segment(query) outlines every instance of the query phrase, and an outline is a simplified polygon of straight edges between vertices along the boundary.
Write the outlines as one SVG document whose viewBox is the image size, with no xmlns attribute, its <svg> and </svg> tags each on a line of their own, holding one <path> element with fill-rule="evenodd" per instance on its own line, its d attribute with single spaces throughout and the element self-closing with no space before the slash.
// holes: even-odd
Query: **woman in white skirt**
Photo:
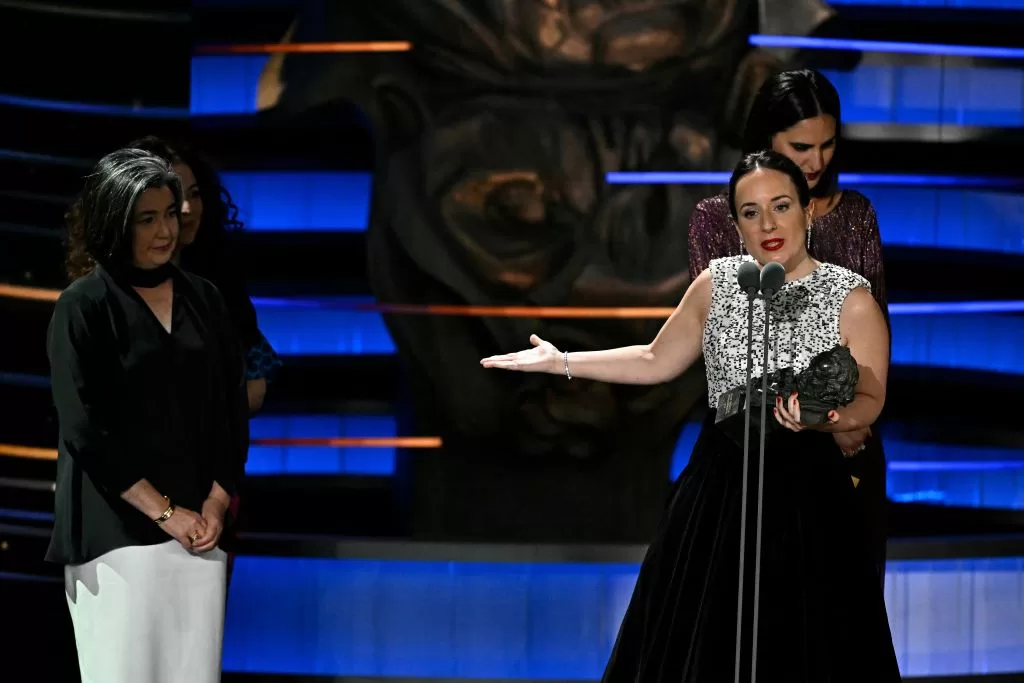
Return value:
<svg viewBox="0 0 1024 683">
<path fill-rule="evenodd" d="M 209 282 L 180 270 L 171 263 L 180 229 L 181 183 L 166 162 L 144 151 L 124 149 L 105 156 L 87 178 L 68 243 L 69 274 L 74 280 L 57 301 L 48 333 L 53 398 L 60 423 L 54 529 L 46 559 L 64 565 L 66 593 L 74 628 L 83 683 L 212 683 L 219 682 L 225 600 L 225 553 L 218 547 L 230 498 L 244 465 L 248 443 L 247 408 L 242 356 L 220 294 Z"/>
</svg>

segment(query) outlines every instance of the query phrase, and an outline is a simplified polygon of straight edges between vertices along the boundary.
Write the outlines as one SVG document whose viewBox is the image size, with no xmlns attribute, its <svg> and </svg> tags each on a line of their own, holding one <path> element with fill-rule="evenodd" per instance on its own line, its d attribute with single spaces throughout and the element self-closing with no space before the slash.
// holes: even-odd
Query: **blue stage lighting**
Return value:
<svg viewBox="0 0 1024 683">
<path fill-rule="evenodd" d="M 592 681 L 600 679 L 636 579 L 637 564 L 434 561 L 382 561 L 370 559 L 314 559 L 241 556 L 237 558 L 228 603 L 223 661 L 225 671 L 244 673 L 439 679 Z M 1006 596 L 1018 596 L 1024 588 L 1024 558 L 890 561 L 887 567 L 886 601 L 901 672 L 907 676 L 946 676 L 1024 671 L 1024 603 Z"/>
<path fill-rule="evenodd" d="M 845 185 L 873 187 L 895 186 L 900 187 L 960 188 L 965 187 L 977 187 L 995 189 L 1017 189 L 1024 188 L 1024 178 L 906 174 L 842 173 L 839 181 Z M 637 172 L 608 172 L 605 177 L 608 184 L 636 184 L 727 185 L 731 176 L 731 172 L 651 171 Z"/>
<path fill-rule="evenodd" d="M 190 114 L 188 109 L 165 107 L 149 107 L 125 105 L 104 104 L 72 102 L 5 94 L 0 94 L 0 105 L 26 108 L 68 112 L 80 114 L 140 118 L 167 119 L 187 118 Z"/>
<path fill-rule="evenodd" d="M 1024 0 L 829 0 L 829 5 L 837 7 L 848 6 L 893 7 L 930 9 L 944 8 L 957 9 L 995 9 L 1018 10 L 1024 9 Z"/>
<path fill-rule="evenodd" d="M 750 36 L 749 43 L 755 47 L 776 48 L 789 48 L 823 50 L 843 50 L 941 56 L 1016 60 L 1024 58 L 1024 48 L 954 45 L 904 42 L 843 39 L 829 38 L 754 34 Z"/>
</svg>

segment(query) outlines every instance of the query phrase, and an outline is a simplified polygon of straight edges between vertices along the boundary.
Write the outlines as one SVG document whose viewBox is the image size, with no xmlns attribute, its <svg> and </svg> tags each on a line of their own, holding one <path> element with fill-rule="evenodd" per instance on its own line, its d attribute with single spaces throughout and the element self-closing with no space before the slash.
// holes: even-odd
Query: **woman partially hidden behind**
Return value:
<svg viewBox="0 0 1024 683">
<path fill-rule="evenodd" d="M 772 336 L 769 373 L 790 369 L 799 376 L 812 374 L 820 358 L 846 359 L 850 373 L 818 376 L 818 383 L 803 384 L 805 405 L 828 394 L 849 396 L 826 412 L 824 422 L 810 426 L 801 423 L 801 395 L 775 400 L 766 449 L 757 660 L 759 680 L 792 683 L 884 682 L 900 680 L 882 592 L 867 544 L 851 477 L 831 434 L 862 429 L 874 423 L 884 404 L 889 345 L 885 320 L 864 278 L 838 266 L 815 261 L 806 250 L 810 197 L 806 177 L 792 161 L 773 151 L 748 154 L 733 173 L 728 200 L 747 254 L 715 259 L 697 279 L 651 344 L 592 352 L 562 352 L 534 335 L 533 349 L 482 359 L 483 367 L 557 374 L 608 382 L 650 384 L 672 381 L 703 354 L 707 367 L 710 413 L 645 559 L 604 676 L 605 683 L 718 683 L 734 680 L 742 472 L 742 440 L 715 422 L 719 396 L 745 383 L 747 336 L 747 299 L 736 280 L 743 262 L 782 264 L 787 280 L 771 301 Z M 764 301 L 755 301 L 754 330 L 764 329 Z M 761 334 L 754 334 L 753 358 L 762 358 Z"/>
<path fill-rule="evenodd" d="M 249 443 L 243 355 L 232 333 L 222 297 L 209 282 L 183 272 L 170 263 L 180 228 L 181 184 L 166 162 L 141 150 L 122 149 L 103 158 L 87 178 L 81 198 L 82 229 L 70 235 L 69 253 L 79 265 L 85 255 L 93 266 L 61 293 L 47 333 L 53 396 L 60 424 L 54 530 L 46 559 L 65 565 L 65 583 L 83 683 L 214 683 L 219 680 L 225 599 L 225 553 L 218 548 L 225 515 Z"/>
</svg>

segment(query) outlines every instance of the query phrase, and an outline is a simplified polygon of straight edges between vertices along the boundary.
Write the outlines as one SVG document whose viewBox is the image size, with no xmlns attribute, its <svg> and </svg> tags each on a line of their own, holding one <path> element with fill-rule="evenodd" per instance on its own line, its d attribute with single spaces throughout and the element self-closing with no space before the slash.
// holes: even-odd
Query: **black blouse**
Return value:
<svg viewBox="0 0 1024 683">
<path fill-rule="evenodd" d="M 59 423 L 59 433 L 54 528 L 46 560 L 64 564 L 84 563 L 119 547 L 167 542 L 171 537 L 150 519 L 120 498 L 120 494 L 144 478 L 175 504 L 199 512 L 215 481 L 231 494 L 244 469 L 248 446 L 248 414 L 242 351 L 236 339 L 221 295 L 210 282 L 175 268 L 173 278 L 172 326 L 169 334 L 134 288 L 99 265 L 94 271 L 71 284 L 59 297 L 47 332 L 53 396 Z"/>
</svg>

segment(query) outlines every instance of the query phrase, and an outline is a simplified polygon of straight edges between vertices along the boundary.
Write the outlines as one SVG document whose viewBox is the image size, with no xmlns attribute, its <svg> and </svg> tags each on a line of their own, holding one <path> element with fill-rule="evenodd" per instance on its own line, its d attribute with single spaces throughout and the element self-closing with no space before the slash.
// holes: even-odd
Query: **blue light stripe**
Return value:
<svg viewBox="0 0 1024 683">
<path fill-rule="evenodd" d="M 15 386 L 40 389 L 50 389 L 50 377 L 43 375 L 34 375 L 22 373 L 0 372 L 0 384 L 10 386 Z"/>
<path fill-rule="evenodd" d="M 886 426 L 883 422 L 882 428 L 887 464 L 887 492 L 892 499 L 901 502 L 928 501 L 936 504 L 980 508 L 1024 510 L 1024 449 L 969 445 L 916 442 L 884 437 Z M 687 464 L 700 428 L 698 423 L 687 423 L 681 431 L 671 462 L 669 476 L 671 480 L 677 478 Z M 892 428 L 898 431 L 899 425 L 893 423 Z"/>
<path fill-rule="evenodd" d="M 885 439 L 885 449 L 888 462 L 887 491 L 894 500 L 903 501 L 925 500 L 939 504 L 979 508 L 1024 509 L 1024 449 L 958 444 L 933 444 L 907 441 L 900 439 Z"/>
<path fill-rule="evenodd" d="M 840 175 L 840 182 L 846 185 L 869 186 L 954 188 L 970 187 L 1011 189 L 1024 187 L 1024 178 L 972 176 L 950 176 L 915 174 L 893 174 L 845 173 Z M 610 172 L 606 174 L 606 181 L 610 184 L 668 184 L 691 185 L 727 185 L 732 172 L 642 171 L 640 172 Z"/>
<path fill-rule="evenodd" d="M 222 180 L 239 208 L 239 219 L 244 222 L 246 230 L 257 232 L 268 231 L 344 232 L 364 231 L 369 221 L 372 175 L 365 172 L 342 172 L 338 171 L 310 172 L 301 171 L 291 172 L 227 171 L 222 174 Z"/>
<path fill-rule="evenodd" d="M 918 442 L 886 438 L 888 492 L 900 500 L 926 499 L 946 505 L 1010 509 L 1024 509 L 1024 449 Z M 276 447 L 252 446 L 246 471 L 250 476 L 299 474 L 329 476 L 351 475 L 389 476 L 395 473 L 397 449 L 306 447 L 284 446 Z M 260 415 L 251 419 L 252 438 L 276 438 L 355 436 L 396 436 L 397 424 L 394 415 Z M 680 431 L 667 476 L 673 481 L 687 465 L 701 427 L 699 422 L 687 422 Z"/>
<path fill-rule="evenodd" d="M 54 518 L 54 514 L 50 512 L 16 509 L 0 508 L 0 518 L 10 520 L 29 521 L 52 522 Z"/>
<path fill-rule="evenodd" d="M 0 159 L 19 161 L 37 164 L 82 167 L 90 167 L 95 163 L 87 159 L 59 156 L 8 149 L 0 149 Z"/>
<path fill-rule="evenodd" d="M 1017 315 L 1024 304 L 1018 302 L 966 302 L 893 305 L 893 364 L 956 368 L 1016 374 L 1024 373 L 1024 346 L 1017 341 L 1024 337 L 1024 318 Z M 272 306 L 264 306 L 261 299 L 255 300 L 262 329 L 270 342 L 282 355 L 365 355 L 394 354 L 395 347 L 381 315 L 373 311 L 357 309 L 371 302 L 366 298 L 301 299 L 291 307 L 274 298 Z"/>
<path fill-rule="evenodd" d="M 190 115 L 188 109 L 162 107 L 139 107 L 124 105 L 103 104 L 62 101 L 5 94 L 0 94 L 0 105 L 84 114 L 137 118 L 170 119 L 186 118 Z"/>
<path fill-rule="evenodd" d="M 922 65 L 865 63 L 850 71 L 825 70 L 840 94 L 846 124 L 916 124 L 920 125 L 1018 127 L 1024 126 L 1024 114 L 1020 105 L 1024 76 L 1020 70 L 991 65 Z M 267 55 L 234 55 L 230 56 L 196 56 L 192 58 L 191 111 L 193 115 L 255 114 L 259 77 L 267 59 Z"/>
<path fill-rule="evenodd" d="M 429 562 L 253 557 L 238 557 L 228 599 L 223 661 L 225 672 L 335 676 L 545 680 L 599 680 L 636 580 L 637 564 L 514 563 L 445 561 Z M 894 561 L 887 564 L 885 599 L 901 670 L 904 676 L 944 676 L 1024 671 L 1024 602 L 1011 596 L 1024 594 L 1024 558 Z"/>
<path fill-rule="evenodd" d="M 395 472 L 397 448 L 360 448 L 269 446 L 251 446 L 245 472 L 249 475 L 329 475 L 389 476 Z M 393 415 L 327 414 L 321 415 L 257 415 L 250 420 L 250 435 L 252 439 L 272 438 L 397 437 L 397 420 Z"/>
<path fill-rule="evenodd" d="M 892 472 L 971 472 L 975 473 L 990 471 L 1024 470 L 1024 459 L 1020 460 L 994 461 L 953 461 L 949 462 L 941 461 L 895 462 L 888 462 L 888 469 Z"/>
<path fill-rule="evenodd" d="M 1015 313 L 1024 313 L 1024 301 L 1012 301 L 943 302 L 925 303 L 893 303 L 889 305 L 890 316 L 943 315 L 969 315 Z"/>
<path fill-rule="evenodd" d="M 249 55 L 193 56 L 191 60 L 190 113 L 196 115 L 254 114 L 256 110 L 259 77 L 270 56 L 257 54 Z"/>
<path fill-rule="evenodd" d="M 890 303 L 889 308 L 890 316 L 919 315 L 968 315 L 1010 313 L 1024 313 L 1024 300 L 969 301 L 904 303 Z M 259 310 L 282 309 L 297 311 L 328 311 L 335 310 L 367 315 L 378 315 L 373 309 L 374 301 L 371 297 L 336 297 L 306 298 L 253 297 L 253 303 Z"/>
<path fill-rule="evenodd" d="M 823 50 L 850 50 L 868 52 L 874 52 L 995 59 L 1024 59 L 1024 48 L 994 47 L 862 40 L 823 38 L 803 36 L 788 36 L 755 34 L 750 36 L 749 43 L 755 47 L 812 49 Z"/>
<path fill-rule="evenodd" d="M 866 192 L 878 213 L 884 244 L 1012 253 L 1024 253 L 1024 225 L 1019 218 L 1024 209 L 1024 192 L 1011 192 L 994 189 L 960 189 L 956 183 L 972 185 L 988 182 L 992 185 L 1010 187 L 1017 183 L 1024 189 L 1024 179 L 999 178 L 987 179 L 969 177 L 848 174 L 843 179 L 851 187 Z M 240 216 L 248 230 L 262 232 L 314 231 L 331 232 L 356 232 L 365 230 L 369 220 L 372 177 L 369 173 L 333 172 L 247 172 L 229 171 L 224 174 L 225 182 L 240 207 Z M 668 180 L 685 182 L 716 180 L 712 185 L 725 185 L 727 173 L 716 174 L 673 174 Z M 621 174 L 612 179 L 646 183 L 661 178 L 644 175 Z"/>
<path fill-rule="evenodd" d="M 917 8 L 985 9 L 998 9 L 1019 10 L 1024 9 L 1024 0 L 829 0 L 829 5 L 838 7 L 847 6 L 894 7 Z"/>
<path fill-rule="evenodd" d="M 0 571 L 0 581 L 16 581 L 36 583 L 63 583 L 62 579 L 58 577 L 39 575 L 17 572 Z"/>
<path fill-rule="evenodd" d="M 969 126 L 1018 129 L 1024 125 L 1024 70 L 993 66 L 973 66 L 865 63 L 850 71 L 824 70 L 840 94 L 844 121 L 850 124 L 867 124 L 940 126 L 943 134 L 955 135 L 959 126 Z"/>
</svg>

